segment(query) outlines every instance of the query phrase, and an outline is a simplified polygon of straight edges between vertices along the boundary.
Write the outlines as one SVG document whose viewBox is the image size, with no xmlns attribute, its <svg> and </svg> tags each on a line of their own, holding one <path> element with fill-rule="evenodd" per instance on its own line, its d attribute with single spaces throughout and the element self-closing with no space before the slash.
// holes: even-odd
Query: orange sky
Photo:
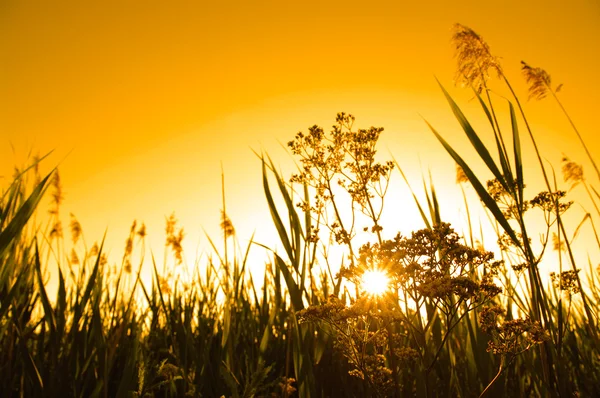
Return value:
<svg viewBox="0 0 600 398">
<path fill-rule="evenodd" d="M 233 2 L 141 2 L 26 2 L 4 1 L 0 6 L 0 175 L 10 176 L 13 165 L 22 163 L 30 149 L 40 153 L 57 150 L 46 163 L 47 170 L 60 162 L 66 198 L 64 213 L 73 212 L 80 219 L 89 241 L 99 239 L 107 226 L 119 253 L 132 219 L 144 220 L 156 242 L 163 242 L 164 217 L 174 211 L 188 232 L 187 244 L 194 250 L 205 229 L 212 235 L 218 235 L 221 161 L 226 175 L 229 213 L 243 241 L 256 229 L 259 237 L 268 237 L 268 218 L 260 178 L 260 163 L 251 150 L 266 150 L 288 171 L 293 163 L 280 146 L 313 123 L 329 127 L 340 110 L 355 114 L 358 127 L 385 126 L 381 154 L 392 153 L 411 172 L 418 187 L 421 171 L 431 167 L 437 185 L 453 187 L 454 166 L 422 121 L 423 116 L 453 143 L 464 141 L 433 76 L 437 76 L 467 109 L 470 93 L 452 86 L 455 65 L 450 40 L 451 26 L 457 21 L 478 31 L 502 60 L 505 69 L 524 99 L 527 93 L 518 69 L 521 58 L 550 72 L 557 83 L 565 83 L 561 97 L 593 149 L 600 150 L 596 118 L 600 103 L 600 4 L 596 1 L 476 1 L 443 2 L 371 1 Z M 571 130 L 553 102 L 526 103 L 549 159 L 555 163 L 564 150 L 583 161 Z"/>
</svg>

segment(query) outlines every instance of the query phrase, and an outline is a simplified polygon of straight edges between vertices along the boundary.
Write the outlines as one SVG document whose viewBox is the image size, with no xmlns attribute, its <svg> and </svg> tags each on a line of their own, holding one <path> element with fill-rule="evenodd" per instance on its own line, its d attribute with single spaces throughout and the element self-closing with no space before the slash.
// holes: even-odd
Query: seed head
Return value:
<svg viewBox="0 0 600 398">
<path fill-rule="evenodd" d="M 529 87 L 529 99 L 533 99 L 540 100 L 546 97 L 548 92 L 552 90 L 551 85 L 551 76 L 544 70 L 538 67 L 533 67 L 529 65 L 524 61 L 521 61 L 523 74 Z M 562 86 L 562 84 L 556 88 L 555 92 L 558 92 Z"/>
<path fill-rule="evenodd" d="M 562 167 L 563 177 L 565 182 L 572 182 L 571 189 L 581 182 L 582 182 L 584 178 L 582 166 L 572 161 L 566 156 L 562 158 Z"/>
<path fill-rule="evenodd" d="M 71 235 L 73 244 L 76 244 L 78 240 L 82 233 L 82 229 L 81 225 L 72 213 L 70 213 L 70 219 L 71 217 L 70 225 Z"/>
<path fill-rule="evenodd" d="M 498 58 L 492 55 L 488 45 L 481 36 L 471 29 L 461 24 L 455 24 L 452 39 L 455 49 L 455 55 L 457 62 L 456 82 L 464 85 L 471 86 L 479 93 L 486 87 L 486 83 L 489 78 L 490 71 L 494 71 L 501 77 L 502 71 Z"/>
<path fill-rule="evenodd" d="M 463 183 L 467 183 L 470 181 L 469 180 L 462 167 L 457 163 L 456 166 L 456 183 L 459 184 Z"/>
</svg>

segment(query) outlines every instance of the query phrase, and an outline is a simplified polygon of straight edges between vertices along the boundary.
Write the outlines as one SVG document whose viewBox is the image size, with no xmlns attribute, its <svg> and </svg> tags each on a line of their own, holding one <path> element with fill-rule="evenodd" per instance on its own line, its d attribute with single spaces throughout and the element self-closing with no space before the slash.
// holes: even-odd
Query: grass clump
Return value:
<svg viewBox="0 0 600 398">
<path fill-rule="evenodd" d="M 470 87 L 488 121 L 493 145 L 485 146 L 483 135 L 477 132 L 450 94 L 441 86 L 455 117 L 487 170 L 480 174 L 430 125 L 432 131 L 457 165 L 457 177 L 468 211 L 467 184 L 485 207 L 497 232 L 496 255 L 476 242 L 469 220 L 469 237 L 462 238 L 443 218 L 433 183 L 425 190 L 426 205 L 413 198 L 426 226 L 404 236 L 383 222 L 388 190 L 396 169 L 407 180 L 397 162 L 379 160 L 376 147 L 384 128 L 356 129 L 354 115 L 339 113 L 330 132 L 314 125 L 290 141 L 289 148 L 299 163 L 298 172 L 287 180 L 265 154 L 261 156 L 265 197 L 282 248 L 279 252 L 253 242 L 241 249 L 223 197 L 221 220 L 223 250 L 218 252 L 203 265 L 188 269 L 183 260 L 184 232 L 173 215 L 166 219 L 166 256 L 161 270 L 154 258 L 144 260 L 146 227 L 134 222 L 129 232 L 120 266 L 109 262 L 102 243 L 87 247 L 79 221 L 70 215 L 70 242 L 64 237 L 60 213 L 63 198 L 59 174 L 56 169 L 41 179 L 37 170 L 40 158 L 16 175 L 0 197 L 0 390 L 4 396 L 167 397 L 176 396 L 279 397 L 354 396 L 377 397 L 408 396 L 599 396 L 598 303 L 597 272 L 590 263 L 585 271 L 575 261 L 573 241 L 587 223 L 593 227 L 599 213 L 587 213 L 569 236 L 574 202 L 569 199 L 574 186 L 582 185 L 595 207 L 599 197 L 593 181 L 584 180 L 583 167 L 565 157 L 562 167 L 565 183 L 572 184 L 570 191 L 560 190 L 555 176 L 548 173 L 523 108 L 499 62 L 480 35 L 458 24 L 453 37 L 458 63 L 457 81 Z M 547 72 L 522 63 L 532 100 L 551 95 L 568 117 Z M 545 188 L 533 196 L 526 189 L 524 181 L 537 176 L 523 167 L 525 156 L 521 146 L 521 124 L 532 142 Z M 249 273 L 248 253 L 255 244 L 267 249 L 265 272 L 261 275 Z M 35 210 L 47 189 L 52 188 L 50 223 L 42 229 L 35 220 Z M 510 132 L 501 131 L 496 102 L 508 103 Z M 492 77 L 497 77 L 510 95 L 493 101 Z M 364 282 L 366 275 L 379 275 L 383 285 L 371 290 Z M 58 285 L 50 298 L 47 275 L 52 269 Z M 170 262 L 185 269 L 186 279 L 175 276 Z M 143 282 L 142 263 L 150 266 L 152 280 Z M 594 168 L 594 161 L 578 130 L 570 121 Z M 558 263 L 558 271 L 550 273 L 541 264 Z M 531 236 L 543 236 L 539 245 L 532 244 Z"/>
</svg>

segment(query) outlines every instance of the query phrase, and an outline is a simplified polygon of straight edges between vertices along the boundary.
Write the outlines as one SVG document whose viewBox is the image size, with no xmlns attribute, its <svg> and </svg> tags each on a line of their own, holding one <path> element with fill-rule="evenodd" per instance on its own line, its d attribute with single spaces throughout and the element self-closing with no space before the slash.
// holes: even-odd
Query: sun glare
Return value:
<svg viewBox="0 0 600 398">
<path fill-rule="evenodd" d="M 389 282 L 388 276 L 382 271 L 378 270 L 370 270 L 365 272 L 364 273 L 362 279 L 362 287 L 366 293 L 374 296 L 378 296 L 383 294 L 387 290 Z"/>
</svg>

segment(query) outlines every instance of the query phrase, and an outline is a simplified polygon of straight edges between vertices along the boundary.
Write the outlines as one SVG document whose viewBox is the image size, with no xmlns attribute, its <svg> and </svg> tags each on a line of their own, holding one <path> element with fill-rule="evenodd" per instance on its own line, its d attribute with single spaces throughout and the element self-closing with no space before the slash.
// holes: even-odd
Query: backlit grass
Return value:
<svg viewBox="0 0 600 398">
<path fill-rule="evenodd" d="M 596 210 L 581 219 L 573 218 L 571 196 L 563 190 L 540 152 L 522 104 L 488 45 L 473 30 L 457 24 L 453 40 L 457 51 L 458 79 L 468 85 L 490 124 L 484 129 L 475 128 L 442 84 L 441 91 L 479 158 L 466 160 L 444 137 L 442 128 L 428 125 L 457 166 L 458 178 L 469 214 L 467 195 L 474 193 L 485 208 L 495 229 L 499 256 L 477 242 L 475 228 L 469 220 L 468 236 L 462 237 L 443 219 L 434 185 L 426 188 L 424 204 L 414 199 L 425 226 L 407 235 L 382 228 L 382 217 L 392 173 L 402 173 L 397 162 L 378 159 L 377 142 L 384 128 L 356 128 L 354 115 L 339 113 L 330 132 L 316 125 L 292 138 L 288 146 L 300 165 L 294 176 L 282 176 L 266 154 L 259 157 L 265 196 L 279 240 L 279 252 L 265 246 L 265 273 L 250 274 L 247 254 L 251 247 L 239 248 L 223 199 L 222 220 L 223 250 L 199 266 L 184 270 L 185 278 L 152 259 L 143 258 L 146 226 L 133 223 L 120 264 L 109 264 L 102 241 L 87 248 L 79 222 L 71 215 L 67 234 L 60 221 L 62 194 L 58 170 L 39 177 L 37 158 L 28 169 L 19 171 L 0 196 L 0 395 L 33 397 L 294 396 L 310 397 L 473 396 L 600 396 L 600 360 L 598 324 L 598 269 L 592 264 L 576 264 L 572 243 L 584 225 L 596 228 L 599 174 L 588 181 L 580 164 L 565 158 L 562 165 L 565 183 L 583 186 Z M 532 98 L 552 97 L 569 118 L 546 71 L 522 64 Z M 181 265 L 183 232 L 173 214 L 166 222 L 166 244 L 174 264 Z M 36 208 L 44 195 L 51 195 L 51 216 L 47 226 L 35 220 Z M 509 107 L 509 130 L 501 129 L 496 110 L 499 105 Z M 528 192 L 527 178 L 543 178 L 543 192 Z M 568 118 L 594 170 L 595 161 L 580 132 Z M 57 288 L 49 297 L 48 273 L 56 268 Z M 540 162 L 535 173 L 522 167 L 527 156 Z M 152 282 L 142 280 L 141 262 L 152 268 Z M 533 142 L 533 153 L 523 153 L 521 143 L 525 138 Z M 560 271 L 550 273 L 540 265 L 558 261 Z M 492 101 L 490 84 L 507 95 Z M 486 173 L 476 173 L 472 163 L 484 164 Z M 532 244 L 531 236 L 543 236 L 540 246 Z M 483 136 L 492 136 L 494 146 L 485 146 Z M 344 253 L 342 258 L 331 255 L 332 246 Z"/>
</svg>

